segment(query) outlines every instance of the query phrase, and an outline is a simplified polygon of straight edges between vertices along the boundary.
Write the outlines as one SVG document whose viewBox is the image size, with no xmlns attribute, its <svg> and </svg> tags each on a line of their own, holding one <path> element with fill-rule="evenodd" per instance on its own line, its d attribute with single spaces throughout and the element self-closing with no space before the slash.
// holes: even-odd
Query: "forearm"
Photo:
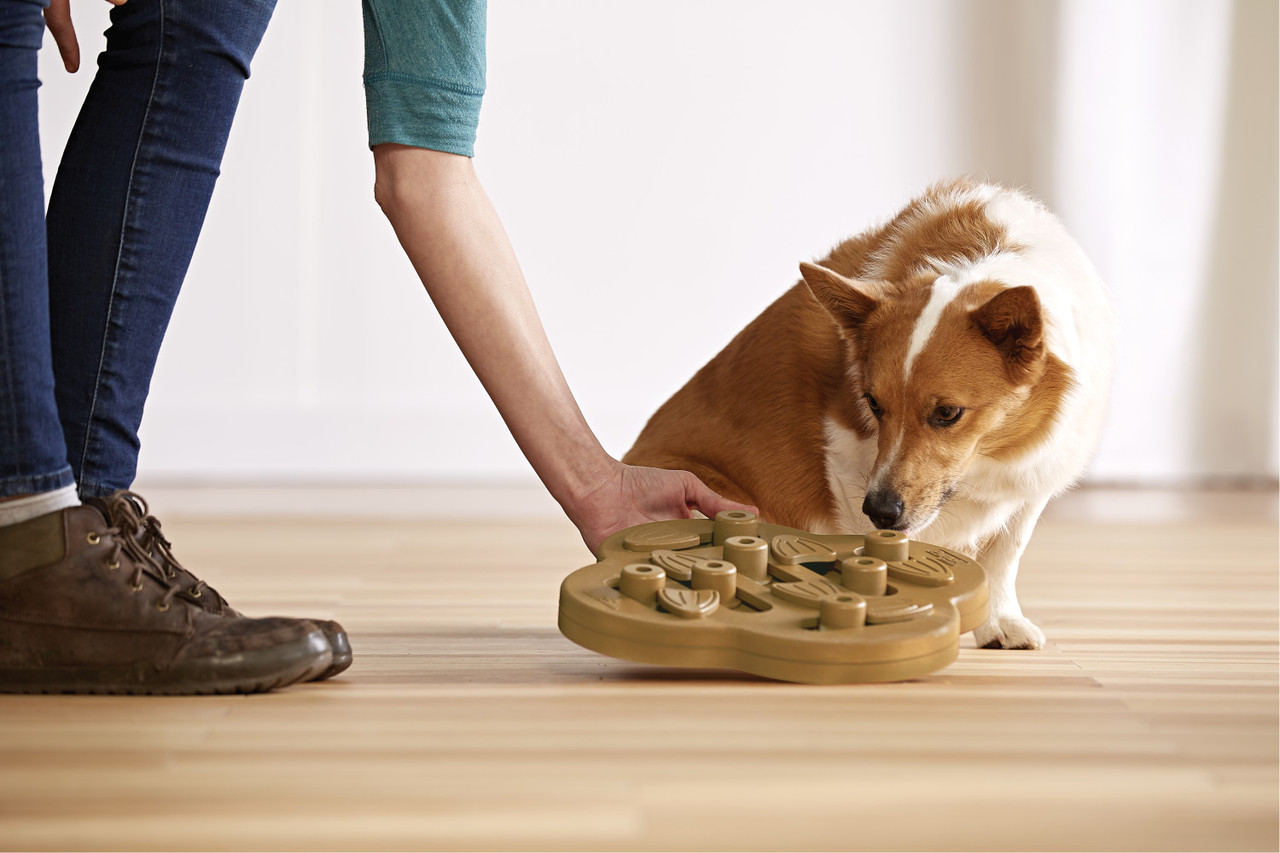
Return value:
<svg viewBox="0 0 1280 853">
<path fill-rule="evenodd" d="M 480 185 L 469 158 L 422 149 L 382 144 L 374 148 L 377 198 L 435 306 L 529 462 L 553 496 L 576 522 L 575 508 L 611 474 L 617 464 L 599 444 L 576 403 L 551 348 L 502 223 Z"/>
</svg>

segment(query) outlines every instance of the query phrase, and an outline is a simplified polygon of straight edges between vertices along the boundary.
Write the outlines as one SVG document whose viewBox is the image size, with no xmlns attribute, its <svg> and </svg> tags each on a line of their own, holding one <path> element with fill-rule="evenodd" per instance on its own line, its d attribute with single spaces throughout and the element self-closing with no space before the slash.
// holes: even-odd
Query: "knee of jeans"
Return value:
<svg viewBox="0 0 1280 853">
<path fill-rule="evenodd" d="M 20 2 L 0 2 L 0 57 L 11 50 L 22 51 L 37 51 L 42 47 L 45 27 L 43 16 L 46 0 L 20 0 Z"/>
<path fill-rule="evenodd" d="M 155 51 L 163 50 L 185 58 L 196 65 L 209 58 L 230 61 L 240 78 L 248 78 L 251 61 L 261 41 L 276 5 L 276 0 L 162 0 L 158 3 L 126 3 L 113 9 L 104 61 L 126 63 L 131 55 L 141 62 L 154 62 Z"/>
<path fill-rule="evenodd" d="M 225 0 L 201 0 L 196 4 L 207 9 L 212 32 L 216 33 L 213 44 L 235 63 L 239 72 L 247 79 L 250 73 L 250 63 L 264 35 L 276 5 L 276 0 L 236 0 L 232 3 Z"/>
<path fill-rule="evenodd" d="M 193 0 L 191 4 L 199 9 L 198 20 L 206 25 L 212 47 L 231 60 L 246 79 L 249 75 L 251 61 L 264 35 L 276 5 L 276 0 Z"/>
</svg>

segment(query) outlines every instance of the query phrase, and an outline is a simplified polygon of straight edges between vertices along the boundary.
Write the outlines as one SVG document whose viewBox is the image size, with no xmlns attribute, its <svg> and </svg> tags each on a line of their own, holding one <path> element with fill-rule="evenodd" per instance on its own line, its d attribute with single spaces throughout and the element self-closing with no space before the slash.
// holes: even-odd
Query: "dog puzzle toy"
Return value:
<svg viewBox="0 0 1280 853">
<path fill-rule="evenodd" d="M 959 635 L 984 623 L 988 613 L 988 593 L 984 571 L 975 561 L 942 547 L 911 541 L 900 532 L 883 530 L 864 535 L 822 535 L 762 522 L 748 512 L 728 511 L 714 518 L 655 522 L 618 531 L 602 544 L 598 562 L 571 573 L 560 587 L 559 628 L 566 637 L 589 649 L 626 660 L 669 666 L 734 669 L 785 681 L 812 683 L 880 682 L 918 677 L 939 670 L 957 658 Z"/>
</svg>

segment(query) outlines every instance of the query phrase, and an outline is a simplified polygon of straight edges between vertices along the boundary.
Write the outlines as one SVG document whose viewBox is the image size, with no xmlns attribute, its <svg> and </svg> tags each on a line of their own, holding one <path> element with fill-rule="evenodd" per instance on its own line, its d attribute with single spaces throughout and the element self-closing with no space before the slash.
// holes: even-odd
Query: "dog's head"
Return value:
<svg viewBox="0 0 1280 853">
<path fill-rule="evenodd" d="M 999 458 L 1034 440 L 1037 425 L 1054 414 L 1037 403 L 1035 412 L 1027 411 L 1034 387 L 1044 376 L 1048 359 L 1041 305 L 1034 288 L 987 281 L 961 284 L 948 277 L 927 276 L 894 283 L 853 280 L 811 263 L 800 266 L 808 287 L 838 327 L 848 349 L 849 378 L 855 409 L 850 419 L 860 434 L 877 441 L 878 455 L 869 476 L 863 511 L 876 527 L 915 532 L 930 524 L 980 456 Z"/>
</svg>

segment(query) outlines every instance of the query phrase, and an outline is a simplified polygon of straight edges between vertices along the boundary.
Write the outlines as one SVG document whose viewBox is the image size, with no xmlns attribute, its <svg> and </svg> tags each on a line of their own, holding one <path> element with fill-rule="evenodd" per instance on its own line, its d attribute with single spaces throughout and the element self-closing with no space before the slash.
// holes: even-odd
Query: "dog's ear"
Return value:
<svg viewBox="0 0 1280 853">
<path fill-rule="evenodd" d="M 818 302 L 823 306 L 842 329 L 853 330 L 862 325 L 879 304 L 873 296 L 875 285 L 847 278 L 827 268 L 814 264 L 801 262 L 800 272 L 809 289 Z"/>
<path fill-rule="evenodd" d="M 973 311 L 971 316 L 978 329 L 1002 354 L 1012 380 L 1023 382 L 1031 380 L 1044 360 L 1045 350 L 1041 304 L 1034 289 L 1026 285 L 1003 290 L 984 304 Z"/>
</svg>

